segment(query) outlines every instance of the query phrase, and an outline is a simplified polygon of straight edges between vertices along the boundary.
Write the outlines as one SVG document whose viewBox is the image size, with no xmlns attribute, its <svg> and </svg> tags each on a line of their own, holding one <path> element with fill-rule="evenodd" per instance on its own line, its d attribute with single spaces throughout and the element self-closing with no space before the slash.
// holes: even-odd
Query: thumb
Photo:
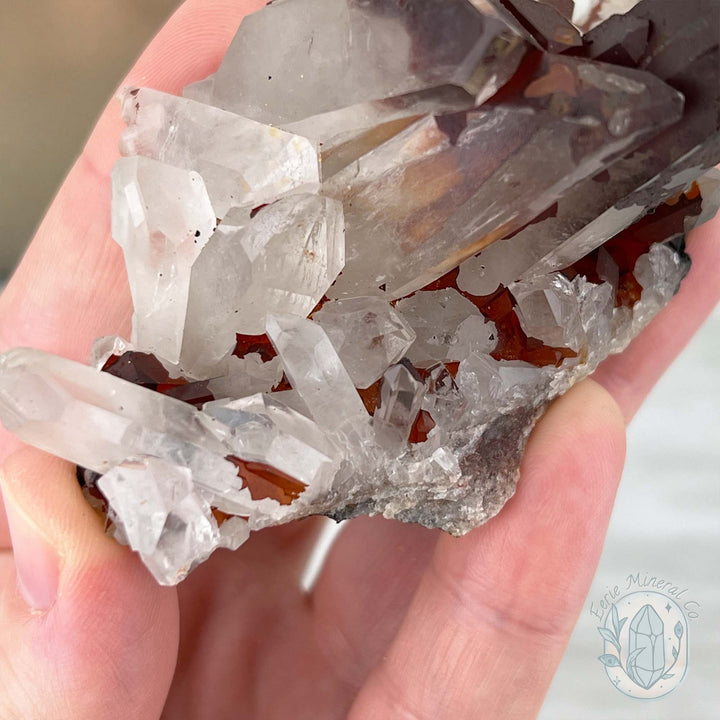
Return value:
<svg viewBox="0 0 720 720">
<path fill-rule="evenodd" d="M 11 456 L 4 465 L 1 481 L 13 548 L 0 551 L 0 717 L 30 720 L 69 718 L 76 720 L 154 720 L 160 717 L 175 667 L 178 639 L 178 612 L 176 591 L 158 586 L 134 554 L 104 534 L 102 521 L 82 497 L 73 466 L 36 450 L 24 449 Z"/>
</svg>

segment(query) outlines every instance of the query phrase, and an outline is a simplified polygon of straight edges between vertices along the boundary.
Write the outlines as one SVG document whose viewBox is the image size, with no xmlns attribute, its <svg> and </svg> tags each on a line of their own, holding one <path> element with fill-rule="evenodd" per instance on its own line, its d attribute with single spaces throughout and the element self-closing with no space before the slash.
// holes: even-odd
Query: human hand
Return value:
<svg viewBox="0 0 720 720">
<path fill-rule="evenodd" d="M 353 520 L 340 535 L 311 594 L 301 592 L 298 580 L 324 521 L 314 518 L 257 534 L 236 554 L 219 551 L 176 590 L 157 586 L 135 555 L 102 533 L 102 523 L 84 502 L 71 465 L 26 448 L 1 430 L 2 485 L 10 519 L 15 556 L 6 527 L 0 522 L 0 715 L 11 720 L 155 720 L 352 718 L 459 720 L 480 718 L 532 718 L 536 716 L 592 581 L 622 468 L 625 426 L 649 390 L 720 298 L 720 220 L 693 233 L 688 249 L 696 263 L 680 293 L 626 352 L 607 361 L 590 381 L 581 383 L 553 405 L 532 434 L 523 463 L 518 493 L 498 517 L 461 539 L 379 518 Z M 129 330 L 130 303 L 120 249 L 109 238 L 109 177 L 122 124 L 116 103 L 110 104 L 50 210 L 24 260 L 0 300 L 0 349 L 31 345 L 84 362 L 95 336 Z M 214 71 L 242 16 L 264 3 L 232 0 L 188 0 L 156 38 L 125 81 L 173 92 Z"/>
</svg>

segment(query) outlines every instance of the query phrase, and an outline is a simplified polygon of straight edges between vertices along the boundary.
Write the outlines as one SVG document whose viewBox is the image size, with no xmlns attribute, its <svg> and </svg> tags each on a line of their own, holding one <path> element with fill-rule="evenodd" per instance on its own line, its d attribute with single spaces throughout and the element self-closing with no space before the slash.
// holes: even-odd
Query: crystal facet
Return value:
<svg viewBox="0 0 720 720">
<path fill-rule="evenodd" d="M 342 269 L 344 262 L 344 238 L 342 206 L 336 201 L 313 194 L 298 194 L 284 197 L 256 211 L 249 207 L 233 209 L 203 249 L 192 268 L 182 356 L 183 370 L 197 376 L 206 376 L 232 352 L 237 334 L 256 335 L 264 332 L 267 315 L 273 313 L 292 313 L 305 318 L 317 304 Z"/>
<path fill-rule="evenodd" d="M 468 107 L 492 94 L 513 73 L 522 53 L 520 44 L 504 24 L 477 12 L 467 0 L 412 0 L 411 4 L 398 2 L 370 3 L 360 0 L 297 0 L 274 3 L 244 20 L 214 80 L 212 103 L 262 122 L 284 124 L 343 108 L 454 85 L 468 92 Z M 293 29 L 278 41 L 278 27 Z M 406 115 L 418 114 L 412 103 L 406 103 Z"/>
<path fill-rule="evenodd" d="M 356 387 L 367 388 L 380 378 L 388 367 L 401 359 L 416 339 L 416 335 L 397 311 L 380 297 L 358 297 L 326 302 L 313 316 L 314 321 L 323 327 Z"/>
<path fill-rule="evenodd" d="M 215 215 L 202 178 L 196 172 L 175 168 L 141 156 L 119 160 L 113 171 L 113 212 L 112 235 L 124 250 L 135 311 L 133 319 L 133 343 L 137 348 L 154 352 L 172 362 L 179 361 L 188 297 L 191 268 L 215 228 Z"/>
<path fill-rule="evenodd" d="M 146 88 L 134 88 L 125 91 L 123 97 L 123 116 L 128 126 L 121 138 L 121 150 L 124 155 L 142 155 L 176 167 L 198 172 L 204 180 L 216 217 L 223 218 L 231 207 L 238 205 L 259 205 L 295 188 L 319 182 L 318 151 L 309 140 L 219 109 L 211 106 Z"/>
</svg>

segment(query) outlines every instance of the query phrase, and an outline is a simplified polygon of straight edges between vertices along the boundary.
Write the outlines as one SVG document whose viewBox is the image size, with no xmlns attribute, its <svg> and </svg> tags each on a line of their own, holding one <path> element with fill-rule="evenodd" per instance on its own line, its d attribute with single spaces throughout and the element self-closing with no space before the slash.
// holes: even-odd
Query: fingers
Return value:
<svg viewBox="0 0 720 720">
<path fill-rule="evenodd" d="M 679 293 L 670 303 L 632 343 L 622 354 L 608 358 L 593 375 L 593 379 L 602 385 L 611 393 L 622 409 L 627 423 L 631 420 L 647 395 L 668 367 L 679 354 L 720 300 L 720 216 L 692 232 L 688 239 L 688 252 L 692 258 L 693 264 L 689 276 L 684 280 Z"/>
<path fill-rule="evenodd" d="M 535 718 L 583 603 L 598 561 L 624 459 L 624 423 L 618 408 L 604 390 L 590 380 L 580 384 L 553 405 L 532 434 L 523 462 L 517 495 L 497 518 L 461 539 L 442 536 L 397 636 L 353 705 L 349 720 L 397 717 L 439 720 L 474 720 L 479 717 L 516 719 Z"/>
<path fill-rule="evenodd" d="M 396 634 L 437 542 L 439 532 L 377 517 L 352 520 L 335 542 L 312 594 L 312 631 L 334 673 L 350 691 L 359 689 L 370 671 L 381 659 L 392 639 Z"/>
<path fill-rule="evenodd" d="M 174 590 L 159 587 L 134 555 L 103 533 L 102 523 L 82 497 L 72 466 L 37 451 L 24 449 L 10 458 L 3 467 L 2 488 L 9 516 L 14 549 L 14 574 L 10 568 L 10 555 L 4 555 L 5 572 L 0 590 L 0 717 L 21 717 L 25 720 L 71 717 L 75 720 L 101 720 L 117 718 L 151 720 L 160 716 L 175 664 L 178 631 L 177 600 Z"/>
</svg>

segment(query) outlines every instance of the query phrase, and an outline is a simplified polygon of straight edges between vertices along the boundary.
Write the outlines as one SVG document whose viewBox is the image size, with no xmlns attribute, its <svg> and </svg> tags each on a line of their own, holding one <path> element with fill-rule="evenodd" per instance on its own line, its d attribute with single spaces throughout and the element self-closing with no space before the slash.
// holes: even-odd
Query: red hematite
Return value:
<svg viewBox="0 0 720 720">
<path fill-rule="evenodd" d="M 238 468 L 238 475 L 243 479 L 243 487 L 249 488 L 252 500 L 258 500 L 269 498 L 276 500 L 282 505 L 289 505 L 303 493 L 307 486 L 302 482 L 268 465 L 258 462 L 246 461 L 231 455 L 225 458 Z"/>
<path fill-rule="evenodd" d="M 426 441 L 430 432 L 436 425 L 436 424 L 431 415 L 426 410 L 420 410 L 411 430 L 409 437 L 409 442 L 413 444 L 421 443 Z"/>
</svg>

